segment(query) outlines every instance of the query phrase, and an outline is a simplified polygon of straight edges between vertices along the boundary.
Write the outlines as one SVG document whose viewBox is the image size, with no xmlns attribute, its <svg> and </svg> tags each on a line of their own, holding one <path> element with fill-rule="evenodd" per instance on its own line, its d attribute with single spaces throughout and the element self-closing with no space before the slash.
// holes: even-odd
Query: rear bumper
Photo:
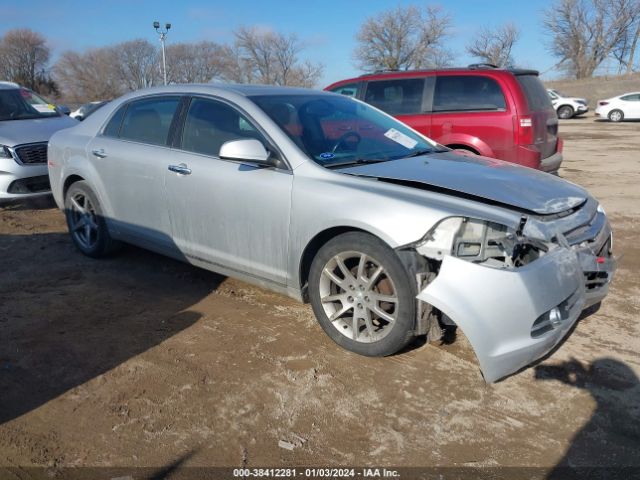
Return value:
<svg viewBox="0 0 640 480">
<path fill-rule="evenodd" d="M 538 169 L 548 173 L 557 173 L 563 160 L 563 156 L 562 152 L 563 148 L 563 142 L 562 138 L 558 137 L 557 140 L 555 153 L 548 157 L 543 158 L 538 146 L 534 145 L 521 145 L 517 147 L 517 160 L 515 163 L 532 168 Z"/>
<path fill-rule="evenodd" d="M 544 171 L 548 173 L 552 173 L 556 174 L 558 171 L 563 160 L 563 156 L 562 152 L 558 151 L 555 154 L 540 161 L 540 170 Z"/>
<path fill-rule="evenodd" d="M 590 291 L 586 288 L 584 265 L 597 260 L 593 255 L 570 248 L 558 247 L 532 263 L 517 269 L 499 269 L 476 264 L 450 256 L 444 257 L 438 277 L 418 294 L 417 298 L 441 310 L 459 326 L 468 338 L 475 352 L 486 382 L 493 382 L 520 369 L 546 354 L 556 346 L 569 331 L 583 310 L 606 296 L 611 278 L 615 269 L 615 261 L 609 258 L 606 264 L 598 264 L 602 270 L 608 272 L 606 286 Z"/>
</svg>

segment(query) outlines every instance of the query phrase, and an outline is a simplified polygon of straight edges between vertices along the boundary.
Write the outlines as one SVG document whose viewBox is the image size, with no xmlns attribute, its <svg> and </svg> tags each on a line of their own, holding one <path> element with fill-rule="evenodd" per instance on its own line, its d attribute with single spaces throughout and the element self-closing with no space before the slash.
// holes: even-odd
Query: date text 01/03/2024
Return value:
<svg viewBox="0 0 640 480">
<path fill-rule="evenodd" d="M 245 468 L 241 469 L 234 469 L 233 474 L 234 478 L 260 477 L 267 478 L 271 477 L 288 479 L 289 478 L 354 478 L 358 477 L 369 478 L 398 478 L 399 474 L 396 470 L 383 468 L 363 468 L 359 469 L 351 468 L 307 468 L 303 469 L 289 468 Z"/>
</svg>

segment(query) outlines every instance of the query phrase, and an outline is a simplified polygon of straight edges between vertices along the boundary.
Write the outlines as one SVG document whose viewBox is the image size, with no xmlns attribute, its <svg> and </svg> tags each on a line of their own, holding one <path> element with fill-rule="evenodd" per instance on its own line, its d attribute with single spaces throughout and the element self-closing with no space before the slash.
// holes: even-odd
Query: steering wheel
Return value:
<svg viewBox="0 0 640 480">
<path fill-rule="evenodd" d="M 359 144 L 362 138 L 361 135 L 354 131 L 349 131 L 340 136 L 340 137 L 336 142 L 332 148 L 330 153 L 336 153 L 340 146 L 344 143 L 347 138 L 351 137 L 355 138 L 355 145 Z"/>
</svg>

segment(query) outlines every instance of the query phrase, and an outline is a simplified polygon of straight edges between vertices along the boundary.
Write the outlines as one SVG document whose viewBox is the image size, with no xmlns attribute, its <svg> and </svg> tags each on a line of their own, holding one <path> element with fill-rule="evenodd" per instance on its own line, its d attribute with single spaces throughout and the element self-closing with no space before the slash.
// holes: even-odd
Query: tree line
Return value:
<svg viewBox="0 0 640 480">
<path fill-rule="evenodd" d="M 160 48 L 147 40 L 136 39 L 80 52 L 71 50 L 62 52 L 51 65 L 52 53 L 45 37 L 29 29 L 14 29 L 0 37 L 0 79 L 14 81 L 44 94 L 63 98 L 69 102 L 114 98 L 128 91 L 162 84 Z M 323 64 L 302 58 L 307 44 L 297 36 L 251 27 L 241 27 L 234 32 L 229 43 L 206 41 L 191 43 L 169 43 L 166 48 L 167 78 L 170 83 L 203 83 L 213 81 L 268 84 L 313 87 L 323 74 Z M 548 50 L 558 60 L 555 66 L 574 78 L 590 78 L 607 59 L 618 64 L 618 73 L 633 73 L 637 67 L 637 50 L 640 33 L 640 0 L 555 0 L 542 14 Z M 356 45 L 353 54 L 354 65 L 363 71 L 438 68 L 454 65 L 457 54 L 447 46 L 453 34 L 453 16 L 440 6 L 396 6 L 366 19 L 355 34 Z M 480 27 L 465 47 L 465 51 L 480 62 L 505 67 L 518 65 L 511 51 L 520 38 L 520 29 L 513 23 Z"/>
<path fill-rule="evenodd" d="M 63 98 L 68 102 L 78 103 L 90 100 L 111 99 L 130 91 L 163 84 L 160 48 L 145 39 L 136 39 L 80 52 L 71 50 L 63 52 L 54 64 L 49 66 L 51 51 L 42 35 L 26 28 L 8 31 L 0 40 L 0 79 L 13 81 L 42 93 Z M 323 65 L 300 59 L 306 45 L 294 34 L 289 35 L 250 27 L 243 27 L 234 32 L 234 41 L 228 45 L 205 40 L 194 43 L 169 43 L 166 48 L 167 82 L 172 83 L 205 83 L 215 80 L 233 83 L 253 83 L 311 87 L 317 83 L 323 72 Z"/>
</svg>

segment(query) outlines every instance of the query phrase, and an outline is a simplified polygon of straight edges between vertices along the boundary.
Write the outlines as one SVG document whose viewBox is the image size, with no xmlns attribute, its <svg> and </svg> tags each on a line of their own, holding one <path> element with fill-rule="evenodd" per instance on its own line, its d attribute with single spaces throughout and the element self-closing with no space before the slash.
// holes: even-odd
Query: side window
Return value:
<svg viewBox="0 0 640 480">
<path fill-rule="evenodd" d="M 358 92 L 358 83 L 351 83 L 353 84 L 348 84 L 337 87 L 331 90 L 332 92 L 351 97 L 356 97 Z"/>
<path fill-rule="evenodd" d="M 505 99 L 501 88 L 495 80 L 489 77 L 468 75 L 462 76 L 437 76 L 434 95 L 433 112 L 458 111 L 493 111 L 506 109 Z"/>
<path fill-rule="evenodd" d="M 173 117 L 179 102 L 179 97 L 155 97 L 131 102 L 128 106 L 122 122 L 119 137 L 125 139 L 156 145 L 166 145 L 169 131 Z"/>
<path fill-rule="evenodd" d="M 422 106 L 424 87 L 424 78 L 418 78 L 416 79 L 398 79 L 379 81 L 372 81 L 368 83 L 364 101 L 392 115 L 422 113 Z"/>
<path fill-rule="evenodd" d="M 227 141 L 245 138 L 259 139 L 266 147 L 267 143 L 261 134 L 246 117 L 227 104 L 213 100 L 194 98 L 189 107 L 184 126 L 182 140 L 182 149 L 193 152 L 214 156 L 218 156 L 221 146 Z"/>
<path fill-rule="evenodd" d="M 113 137 L 118 137 L 120 129 L 125 112 L 127 108 L 127 104 L 119 108 L 109 121 L 103 131 L 103 135 Z M 83 115 L 86 113 L 83 109 L 85 107 L 81 107 L 81 111 Z"/>
<path fill-rule="evenodd" d="M 623 100 L 628 101 L 640 101 L 640 94 L 633 94 L 629 95 L 626 95 L 620 98 Z"/>
</svg>

